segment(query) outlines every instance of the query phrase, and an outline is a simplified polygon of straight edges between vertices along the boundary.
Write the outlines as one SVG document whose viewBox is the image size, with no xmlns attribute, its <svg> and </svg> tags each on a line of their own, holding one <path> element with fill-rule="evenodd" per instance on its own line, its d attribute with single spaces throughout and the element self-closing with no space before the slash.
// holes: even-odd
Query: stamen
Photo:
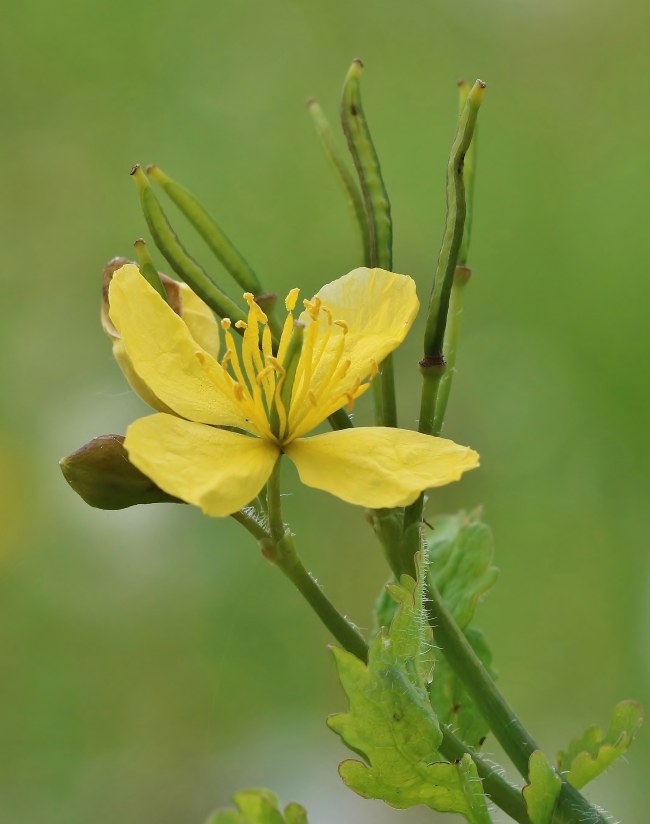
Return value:
<svg viewBox="0 0 650 824">
<path fill-rule="evenodd" d="M 285 300 L 285 307 L 288 312 L 292 312 L 295 308 L 296 303 L 299 296 L 300 290 L 299 288 L 292 288 L 288 294 Z"/>
<path fill-rule="evenodd" d="M 248 328 L 248 324 L 246 321 L 242 320 L 238 320 L 235 324 L 235 328 L 239 330 L 245 330 Z"/>
<path fill-rule="evenodd" d="M 221 321 L 221 327 L 224 331 L 229 329 L 231 326 L 231 322 L 230 318 L 226 317 L 224 317 Z"/>
<path fill-rule="evenodd" d="M 259 372 L 256 377 L 257 383 L 261 385 L 268 375 L 275 373 L 275 369 L 273 365 L 269 365 Z"/>
<path fill-rule="evenodd" d="M 256 302 L 253 294 L 247 291 L 243 296 L 247 303 L 249 308 L 249 312 L 254 314 L 257 320 L 262 323 L 267 323 L 268 319 L 267 316 Z"/>
<path fill-rule="evenodd" d="M 333 315 L 331 311 L 331 310 L 324 305 L 321 306 L 321 310 L 326 316 L 328 321 L 328 325 L 331 325 L 333 322 Z"/>
<path fill-rule="evenodd" d="M 278 375 L 282 377 L 286 374 L 286 371 L 282 365 L 277 358 L 271 355 L 267 358 L 269 362 Z"/>
<path fill-rule="evenodd" d="M 240 402 L 244 400 L 244 388 L 240 383 L 236 382 L 233 385 L 234 394 L 236 398 Z"/>
<path fill-rule="evenodd" d="M 316 396 L 313 390 L 309 390 L 308 395 L 309 400 L 315 408 L 315 405 L 316 407 L 318 402 Z"/>
<path fill-rule="evenodd" d="M 370 373 L 372 378 L 375 378 L 377 375 L 379 370 L 377 362 L 374 358 L 372 358 L 370 364 Z"/>
<path fill-rule="evenodd" d="M 338 326 L 343 329 L 344 334 L 347 334 L 349 330 L 349 327 L 347 322 L 343 320 L 338 319 L 338 320 L 333 321 L 334 325 Z"/>
<path fill-rule="evenodd" d="M 221 365 L 224 370 L 227 370 L 229 364 L 232 359 L 233 352 L 229 347 L 225 353 L 221 361 Z"/>
</svg>

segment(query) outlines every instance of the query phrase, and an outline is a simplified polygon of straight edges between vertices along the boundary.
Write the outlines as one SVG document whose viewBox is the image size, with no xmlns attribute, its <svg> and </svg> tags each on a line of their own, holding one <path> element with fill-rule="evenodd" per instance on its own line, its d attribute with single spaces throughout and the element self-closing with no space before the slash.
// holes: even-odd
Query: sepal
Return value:
<svg viewBox="0 0 650 824">
<path fill-rule="evenodd" d="M 164 492 L 130 462 L 124 444 L 124 436 L 107 434 L 95 438 L 59 462 L 64 477 L 73 490 L 89 505 L 96 508 L 108 510 L 117 510 L 140 504 L 163 503 L 183 503 L 179 499 Z"/>
</svg>

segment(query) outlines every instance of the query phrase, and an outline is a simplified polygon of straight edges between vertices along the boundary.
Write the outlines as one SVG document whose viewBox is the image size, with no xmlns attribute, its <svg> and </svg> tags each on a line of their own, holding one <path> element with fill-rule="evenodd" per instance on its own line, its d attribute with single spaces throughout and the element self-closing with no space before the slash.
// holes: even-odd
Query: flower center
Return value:
<svg viewBox="0 0 650 824">
<path fill-rule="evenodd" d="M 368 388 L 369 383 L 362 383 L 363 375 L 352 374 L 350 358 L 346 357 L 348 324 L 335 318 L 319 297 L 303 301 L 306 311 L 305 324 L 296 321 L 293 314 L 300 291 L 294 287 L 285 298 L 286 316 L 279 342 L 274 342 L 266 315 L 249 292 L 243 296 L 249 306 L 247 320 L 237 322 L 234 326 L 242 332 L 241 355 L 238 350 L 228 317 L 221 321 L 226 349 L 221 362 L 221 386 L 224 376 L 235 400 L 256 427 L 262 437 L 284 444 L 316 427 L 322 420 L 347 403 L 352 408 L 356 398 Z M 377 373 L 374 361 L 371 366 L 371 377 Z"/>
</svg>

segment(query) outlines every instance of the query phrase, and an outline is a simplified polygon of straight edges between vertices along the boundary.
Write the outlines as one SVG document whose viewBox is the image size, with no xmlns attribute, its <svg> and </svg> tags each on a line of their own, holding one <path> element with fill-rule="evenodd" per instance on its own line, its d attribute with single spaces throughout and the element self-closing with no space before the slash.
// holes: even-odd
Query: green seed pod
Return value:
<svg viewBox="0 0 650 824">
<path fill-rule="evenodd" d="M 344 83 L 341 105 L 341 121 L 358 174 L 366 206 L 368 225 L 370 266 L 378 266 L 388 270 L 392 270 L 392 224 L 390 203 L 382 175 L 379 161 L 364 114 L 361 97 L 360 82 L 363 65 L 361 60 L 355 58 L 349 70 Z"/>
<path fill-rule="evenodd" d="M 124 436 L 110 434 L 98 436 L 59 462 L 64 477 L 75 492 L 88 504 L 93 507 L 106 510 L 117 510 L 139 504 L 162 503 L 183 503 L 179 499 L 169 495 L 158 487 L 129 461 L 124 445 Z"/>
<path fill-rule="evenodd" d="M 255 272 L 208 212 L 190 192 L 172 179 L 157 166 L 149 165 L 146 169 L 147 175 L 160 186 L 187 218 L 234 279 L 245 291 L 257 296 L 264 292 Z"/>
<path fill-rule="evenodd" d="M 240 320 L 245 320 L 245 316 L 241 309 L 226 295 L 222 292 L 205 271 L 186 251 L 175 234 L 162 208 L 159 203 L 147 178 L 140 166 L 136 164 L 131 172 L 139 191 L 142 209 L 156 246 L 168 261 L 171 267 L 190 288 L 210 306 L 217 315 L 230 318 L 235 323 Z"/>
<path fill-rule="evenodd" d="M 368 224 L 364 201 L 360 189 L 341 154 L 335 140 L 329 123 L 317 100 L 310 98 L 307 102 L 308 109 L 325 154 L 335 170 L 346 197 L 351 214 L 358 227 L 362 248 L 362 257 L 363 265 L 370 266 Z"/>
<path fill-rule="evenodd" d="M 135 241 L 134 246 L 138 260 L 138 268 L 143 276 L 165 301 L 168 301 L 167 292 L 162 282 L 160 275 L 154 265 L 144 240 L 141 238 Z"/>
</svg>

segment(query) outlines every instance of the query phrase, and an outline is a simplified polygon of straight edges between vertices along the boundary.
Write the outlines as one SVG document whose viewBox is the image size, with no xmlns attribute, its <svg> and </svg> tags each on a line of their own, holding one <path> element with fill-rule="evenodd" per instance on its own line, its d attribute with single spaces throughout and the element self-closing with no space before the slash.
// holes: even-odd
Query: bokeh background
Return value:
<svg viewBox="0 0 650 824">
<path fill-rule="evenodd" d="M 236 524 L 205 520 L 195 509 L 162 505 L 110 514 L 86 508 L 61 479 L 56 460 L 97 434 L 122 431 L 145 408 L 126 388 L 97 320 L 102 265 L 146 232 L 128 170 L 133 162 L 157 162 L 203 199 L 269 285 L 280 292 L 298 283 L 308 293 L 357 265 L 356 242 L 343 201 L 311 129 L 303 100 L 315 94 L 335 120 L 339 90 L 351 58 L 365 58 L 364 99 L 393 203 L 396 270 L 412 274 L 426 296 L 443 227 L 445 159 L 455 126 L 457 78 L 481 76 L 489 85 L 481 119 L 475 225 L 460 363 L 445 432 L 482 452 L 482 470 L 431 498 L 430 513 L 483 504 L 496 537 L 501 580 L 481 611 L 506 694 L 550 754 L 592 722 L 605 723 L 619 698 L 650 699 L 648 507 L 650 308 L 647 79 L 650 24 L 646 0 L 465 0 L 399 4 L 392 0 L 245 2 L 32 1 L 6 4 L 1 31 L 0 226 L 1 243 L 0 358 L 0 821 L 4 824 L 199 824 L 236 789 L 260 784 L 307 805 L 313 824 L 433 820 L 429 810 L 401 812 L 355 798 L 338 780 L 335 764 L 346 754 L 323 720 L 345 706 L 326 647 L 328 635 Z M 306 560 L 333 600 L 362 627 L 370 627 L 372 601 L 388 574 L 361 512 L 321 493 L 302 489 L 289 472 L 287 510 Z M 650 738 L 643 732 L 628 758 L 593 785 L 591 796 L 627 824 L 644 819 Z M 398 355 L 401 423 L 416 425 L 420 326 Z M 207 263 L 209 254 L 178 220 L 189 247 Z"/>
</svg>

